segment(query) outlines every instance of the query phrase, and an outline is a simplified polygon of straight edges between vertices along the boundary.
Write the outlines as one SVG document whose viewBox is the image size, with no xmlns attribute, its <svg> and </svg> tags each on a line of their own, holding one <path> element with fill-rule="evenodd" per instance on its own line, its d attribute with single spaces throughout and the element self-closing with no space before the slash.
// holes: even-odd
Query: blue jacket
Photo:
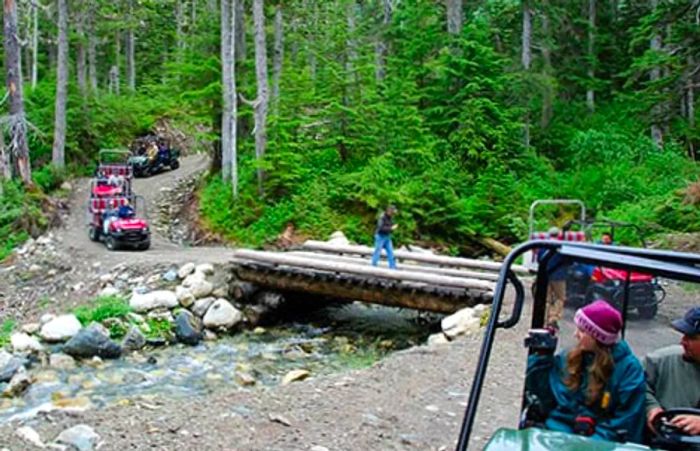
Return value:
<svg viewBox="0 0 700 451">
<path fill-rule="evenodd" d="M 551 281 L 559 281 L 566 280 L 568 271 L 568 265 L 564 263 L 564 258 L 556 251 L 550 258 L 547 264 L 548 280 Z M 541 261 L 552 251 L 548 249 L 542 249 L 538 251 L 538 261 Z"/>
<path fill-rule="evenodd" d="M 594 438 L 611 441 L 627 441 L 641 443 L 643 439 L 645 390 L 644 372 L 640 363 L 631 351 L 626 342 L 622 341 L 613 346 L 612 353 L 614 364 L 613 372 L 604 392 L 609 393 L 609 402 L 605 407 L 602 400 L 590 406 L 586 404 L 587 373 L 584 371 L 580 388 L 573 393 L 564 385 L 567 351 L 554 356 L 533 355 L 529 357 L 526 382 L 529 390 L 534 391 L 546 403 L 549 398 L 550 409 L 545 422 L 546 429 L 572 433 L 576 416 L 587 416 L 593 418 L 596 422 Z M 543 384 L 544 380 L 548 381 L 547 393 L 543 393 Z M 591 356 L 587 356 L 586 364 L 590 364 Z M 619 436 L 620 431 L 627 433 L 624 437 Z"/>
</svg>

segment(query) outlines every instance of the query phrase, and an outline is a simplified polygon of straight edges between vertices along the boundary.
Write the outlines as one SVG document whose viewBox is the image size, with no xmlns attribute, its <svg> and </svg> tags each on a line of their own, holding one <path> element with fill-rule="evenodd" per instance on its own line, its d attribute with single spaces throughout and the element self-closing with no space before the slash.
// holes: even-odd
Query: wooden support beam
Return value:
<svg viewBox="0 0 700 451">
<path fill-rule="evenodd" d="M 339 285 L 332 281 L 302 280 L 285 273 L 269 274 L 258 271 L 254 267 L 241 266 L 236 269 L 238 276 L 242 279 L 260 286 L 270 287 L 275 290 L 315 294 L 340 299 L 358 300 L 360 301 L 391 306 L 415 309 L 448 314 L 465 307 L 485 303 L 481 296 L 471 298 L 464 296 L 455 299 L 448 297 L 444 291 L 439 295 L 423 292 L 407 293 L 397 290 L 383 290 L 375 286 L 345 285 Z"/>
<path fill-rule="evenodd" d="M 397 259 L 404 260 L 408 260 L 438 265 L 466 268 L 474 268 L 492 271 L 499 271 L 503 263 L 497 262 L 463 258 L 423 253 L 396 250 L 394 254 Z M 366 246 L 356 245 L 341 245 L 321 241 L 309 240 L 302 245 L 304 249 L 320 251 L 338 254 L 346 254 L 373 255 L 374 249 Z M 529 273 L 526 267 L 518 265 L 512 265 L 512 270 L 519 273 Z"/>
<path fill-rule="evenodd" d="M 364 265 L 348 264 L 288 255 L 284 253 L 277 253 L 242 249 L 234 251 L 234 258 L 274 264 L 304 267 L 333 272 L 359 274 L 372 277 L 378 277 L 384 279 L 422 282 L 431 285 L 464 288 L 474 288 L 492 292 L 496 284 L 489 281 L 434 275 L 405 270 L 393 270 Z"/>
<path fill-rule="evenodd" d="M 406 270 L 434 274 L 458 277 L 496 281 L 498 280 L 498 273 L 487 271 L 482 272 L 478 271 L 470 271 L 454 268 L 431 266 L 424 266 L 408 263 L 399 266 L 398 270 Z M 293 251 L 285 254 L 303 257 L 321 259 L 325 261 L 336 261 L 342 263 L 362 264 L 366 265 L 370 264 L 371 260 L 358 257 L 352 257 L 340 255 L 319 253 L 317 252 Z"/>
</svg>

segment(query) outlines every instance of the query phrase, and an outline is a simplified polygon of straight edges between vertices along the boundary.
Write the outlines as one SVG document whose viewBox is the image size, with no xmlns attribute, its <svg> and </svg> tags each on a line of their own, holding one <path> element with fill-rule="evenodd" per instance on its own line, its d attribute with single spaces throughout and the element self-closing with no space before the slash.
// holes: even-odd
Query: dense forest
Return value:
<svg viewBox="0 0 700 451">
<path fill-rule="evenodd" d="M 47 225 L 45 214 L 64 179 L 90 172 L 100 148 L 124 147 L 163 120 L 200 143 L 191 150 L 211 153 L 212 170 L 198 191 L 200 213 L 207 228 L 240 244 L 259 245 L 271 240 L 291 221 L 303 235 L 323 237 L 338 228 L 359 242 L 369 242 L 377 213 L 387 202 L 399 205 L 398 243 L 437 242 L 453 249 L 491 237 L 511 244 L 527 237 L 527 209 L 535 198 L 582 198 L 593 215 L 642 224 L 653 234 L 696 230 L 700 227 L 696 111 L 695 91 L 700 81 L 700 0 L 219 0 L 5 0 L 4 5 L 4 70 L 3 139 L 0 148 L 0 254 Z M 564 222 L 571 212 L 550 209 L 544 221 Z"/>
</svg>

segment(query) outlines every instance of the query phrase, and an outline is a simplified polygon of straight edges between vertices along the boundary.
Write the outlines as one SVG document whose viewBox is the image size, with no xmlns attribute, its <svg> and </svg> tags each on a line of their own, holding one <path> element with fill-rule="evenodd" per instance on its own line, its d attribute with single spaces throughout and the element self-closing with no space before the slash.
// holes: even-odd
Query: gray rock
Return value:
<svg viewBox="0 0 700 451">
<path fill-rule="evenodd" d="M 212 293 L 214 288 L 212 283 L 205 280 L 197 280 L 192 283 L 189 287 L 189 289 L 193 296 L 197 299 L 199 299 L 210 296 Z"/>
<path fill-rule="evenodd" d="M 136 326 L 132 326 L 131 328 L 124 338 L 122 344 L 123 349 L 126 351 L 133 351 L 142 349 L 146 344 L 146 339 L 140 329 Z"/>
<path fill-rule="evenodd" d="M 12 378 L 23 365 L 22 360 L 5 351 L 0 350 L 0 383 L 5 382 L 9 382 Z"/>
<path fill-rule="evenodd" d="M 213 275 L 214 273 L 214 269 L 213 265 L 208 263 L 204 263 L 204 264 L 197 265 L 195 269 L 195 272 L 199 272 L 205 275 Z"/>
<path fill-rule="evenodd" d="M 175 320 L 175 334 L 180 342 L 190 345 L 196 345 L 202 340 L 202 324 L 200 319 L 192 314 L 191 312 L 184 310 L 178 314 Z"/>
<path fill-rule="evenodd" d="M 39 333 L 42 339 L 48 342 L 59 342 L 67 340 L 76 335 L 81 330 L 82 326 L 75 315 L 71 314 L 59 316 L 49 321 L 43 325 Z"/>
<path fill-rule="evenodd" d="M 188 263 L 179 268 L 177 275 L 180 279 L 184 279 L 192 273 L 195 269 L 195 264 L 193 263 Z"/>
<path fill-rule="evenodd" d="M 192 309 L 193 313 L 199 317 L 203 317 L 211 306 L 216 300 L 216 299 L 212 297 L 200 299 L 194 302 Z"/>
<path fill-rule="evenodd" d="M 24 324 L 21 328 L 21 331 L 29 335 L 37 333 L 40 329 L 41 325 L 38 323 L 26 323 L 28 324 Z"/>
<path fill-rule="evenodd" d="M 190 289 L 181 286 L 177 286 L 175 291 L 177 299 L 182 306 L 186 308 L 191 306 L 195 302 L 195 298 Z"/>
<path fill-rule="evenodd" d="M 162 275 L 162 279 L 168 282 L 172 282 L 178 279 L 178 273 L 175 269 L 171 269 Z"/>
<path fill-rule="evenodd" d="M 147 314 L 147 318 L 160 321 L 166 321 L 170 323 L 174 323 L 174 318 L 172 314 L 169 310 L 155 310 L 157 311 L 152 311 Z"/>
<path fill-rule="evenodd" d="M 19 371 L 16 372 L 10 381 L 8 386 L 2 391 L 2 396 L 11 398 L 16 397 L 22 394 L 33 382 L 33 378 L 29 376 L 23 366 Z"/>
<path fill-rule="evenodd" d="M 90 451 L 94 450 L 100 437 L 92 428 L 84 424 L 80 424 L 72 427 L 61 432 L 54 442 L 71 446 L 75 448 L 79 451 Z"/>
<path fill-rule="evenodd" d="M 121 356 L 122 350 L 120 346 L 109 338 L 108 332 L 99 324 L 95 323 L 82 330 L 67 342 L 63 349 L 66 354 L 79 358 L 90 358 L 96 356 L 103 358 L 117 358 Z"/>
<path fill-rule="evenodd" d="M 144 294 L 135 293 L 131 298 L 129 302 L 131 308 L 137 312 L 146 312 L 158 308 L 172 308 L 178 306 L 178 301 L 174 292 L 166 290 L 159 290 Z"/>
<path fill-rule="evenodd" d="M 224 299 L 219 299 L 214 302 L 208 310 L 203 319 L 205 327 L 212 328 L 223 328 L 227 329 L 232 327 L 243 320 L 243 314 Z"/>
<path fill-rule="evenodd" d="M 225 285 L 219 285 L 213 290 L 212 295 L 213 296 L 217 298 L 226 298 L 228 295 L 228 287 Z"/>
<path fill-rule="evenodd" d="M 39 448 L 44 448 L 47 446 L 42 442 L 38 433 L 32 428 L 28 426 L 24 426 L 19 428 L 14 433 L 23 440 L 32 445 Z"/>
<path fill-rule="evenodd" d="M 194 272 L 186 277 L 183 281 L 182 286 L 186 288 L 190 288 L 194 284 L 197 282 L 205 281 L 206 277 L 203 273 L 199 272 Z"/>
<path fill-rule="evenodd" d="M 118 289 L 111 285 L 108 285 L 102 289 L 99 294 L 100 297 L 109 297 L 118 295 L 120 292 Z"/>
</svg>

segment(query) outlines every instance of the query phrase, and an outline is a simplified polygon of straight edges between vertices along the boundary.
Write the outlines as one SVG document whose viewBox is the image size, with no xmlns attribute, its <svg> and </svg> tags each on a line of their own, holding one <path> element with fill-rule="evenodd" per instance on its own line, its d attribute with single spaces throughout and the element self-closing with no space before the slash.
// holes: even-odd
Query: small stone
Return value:
<svg viewBox="0 0 700 451">
<path fill-rule="evenodd" d="M 192 309 L 193 313 L 198 316 L 203 317 L 211 306 L 217 299 L 209 296 L 208 298 L 199 299 L 193 304 Z"/>
<path fill-rule="evenodd" d="M 43 268 L 39 265 L 37 264 L 33 264 L 28 268 L 29 272 L 36 273 L 41 271 L 42 269 Z"/>
<path fill-rule="evenodd" d="M 41 326 L 41 324 L 37 323 L 26 323 L 28 324 L 24 324 L 21 328 L 21 331 L 29 335 L 34 334 L 40 330 Z"/>
<path fill-rule="evenodd" d="M 145 322 L 145 320 L 143 316 L 133 312 L 129 312 L 126 316 L 129 321 L 132 322 L 140 324 Z"/>
<path fill-rule="evenodd" d="M 213 275 L 214 273 L 214 268 L 212 264 L 206 263 L 205 264 L 201 264 L 196 266 L 195 271 L 195 273 L 199 272 L 205 275 Z"/>
<path fill-rule="evenodd" d="M 140 329 L 136 326 L 132 326 L 129 331 L 124 338 L 122 342 L 122 346 L 125 351 L 133 351 L 142 349 L 146 344 L 146 339 Z"/>
<path fill-rule="evenodd" d="M 175 269 L 171 269 L 162 275 L 162 279 L 166 281 L 167 282 L 174 282 L 178 277 L 178 273 Z"/>
<path fill-rule="evenodd" d="M 218 327 L 229 329 L 244 319 L 241 312 L 224 299 L 219 299 L 211 305 L 203 319 L 205 327 L 212 328 L 220 328 Z"/>
<path fill-rule="evenodd" d="M 161 280 L 161 276 L 157 274 L 150 276 L 146 281 L 146 285 L 153 286 L 151 285 L 156 285 Z"/>
<path fill-rule="evenodd" d="M 329 449 L 323 446 L 317 445 L 315 445 L 310 448 L 310 451 L 329 451 Z"/>
<path fill-rule="evenodd" d="M 15 373 L 8 385 L 3 391 L 2 394 L 5 397 L 13 398 L 18 396 L 24 392 L 34 381 L 34 380 L 23 368 Z"/>
<path fill-rule="evenodd" d="M 280 385 L 287 385 L 293 382 L 297 381 L 301 381 L 309 377 L 311 373 L 307 370 L 299 369 L 297 370 L 293 370 L 287 373 L 283 378 Z"/>
<path fill-rule="evenodd" d="M 181 267 L 180 268 L 177 273 L 177 275 L 180 279 L 184 279 L 192 273 L 195 269 L 195 264 L 193 263 L 187 263 Z"/>
<path fill-rule="evenodd" d="M 262 335 L 266 333 L 267 332 L 265 328 L 259 326 L 254 328 L 253 333 L 256 335 Z"/>
<path fill-rule="evenodd" d="M 43 350 L 43 347 L 36 338 L 28 335 L 25 333 L 21 332 L 12 334 L 11 339 L 11 345 L 15 353 L 16 352 L 39 352 Z"/>
<path fill-rule="evenodd" d="M 236 382 L 243 386 L 250 386 L 255 385 L 257 381 L 256 380 L 253 376 L 246 372 L 237 372 L 235 376 L 235 378 Z"/>
<path fill-rule="evenodd" d="M 56 318 L 56 315 L 49 313 L 45 314 L 40 317 L 40 322 L 42 325 L 47 323 Z"/>
<path fill-rule="evenodd" d="M 292 423 L 285 417 L 279 414 L 270 413 L 269 416 L 270 421 L 278 423 L 288 427 L 292 425 Z"/>
<path fill-rule="evenodd" d="M 36 447 L 41 448 L 45 448 L 46 445 L 42 442 L 40 437 L 38 433 L 32 428 L 28 426 L 18 428 L 14 433 L 23 440 Z"/>
<path fill-rule="evenodd" d="M 54 353 L 49 356 L 49 363 L 50 367 L 61 370 L 68 370 L 72 369 L 76 367 L 76 363 L 74 358 L 66 354 L 60 353 Z"/>
<path fill-rule="evenodd" d="M 159 290 L 144 294 L 135 293 L 130 299 L 129 304 L 132 309 L 137 312 L 146 312 L 158 308 L 171 308 L 175 307 L 179 304 L 176 296 L 174 292 L 166 290 Z"/>
<path fill-rule="evenodd" d="M 425 405 L 425 410 L 427 410 L 430 412 L 436 413 L 439 412 L 439 408 L 437 406 L 433 405 L 427 405 L 426 407 Z"/>
<path fill-rule="evenodd" d="M 448 338 L 452 339 L 461 335 L 467 335 L 477 333 L 480 329 L 480 325 L 481 321 L 480 316 L 476 315 L 474 309 L 468 307 L 442 319 L 441 323 L 442 331 Z"/>
<path fill-rule="evenodd" d="M 187 310 L 182 310 L 177 316 L 175 323 L 175 332 L 176 336 L 180 342 L 193 346 L 198 344 L 202 338 L 202 324 L 200 319 Z"/>
<path fill-rule="evenodd" d="M 96 356 L 103 358 L 117 358 L 121 356 L 122 350 L 120 346 L 109 338 L 109 333 L 104 327 L 97 323 L 93 323 L 86 328 L 81 330 L 67 342 L 62 351 L 74 357 L 83 358 L 88 358 Z"/>
<path fill-rule="evenodd" d="M 100 437 L 92 428 L 84 424 L 80 424 L 72 427 L 61 432 L 55 440 L 56 442 L 75 447 L 79 451 L 93 451 Z"/>
<path fill-rule="evenodd" d="M 113 274 L 109 273 L 101 275 L 99 279 L 102 284 L 105 284 L 113 282 L 115 278 Z"/>
<path fill-rule="evenodd" d="M 57 317 L 43 325 L 39 333 L 42 339 L 48 342 L 58 342 L 67 340 L 73 337 L 81 330 L 82 326 L 74 314 L 70 314 Z"/>
<path fill-rule="evenodd" d="M 57 270 L 52 268 L 52 269 L 49 270 L 47 274 L 48 274 L 49 277 L 53 277 L 57 275 L 58 273 L 58 271 Z"/>
<path fill-rule="evenodd" d="M 427 344 L 430 346 L 437 346 L 442 345 L 449 344 L 449 340 L 445 334 L 441 332 L 439 332 L 429 336 L 428 339 Z"/>
<path fill-rule="evenodd" d="M 112 297 L 117 295 L 121 292 L 118 289 L 111 285 L 108 285 L 102 289 L 99 293 L 100 298 L 101 297 Z"/>
<path fill-rule="evenodd" d="M 203 340 L 206 341 L 215 341 L 219 338 L 218 337 L 216 333 L 208 329 L 204 329 L 203 336 Z"/>
<path fill-rule="evenodd" d="M 170 323 L 174 323 L 174 318 L 172 314 L 169 310 L 155 310 L 157 311 L 152 311 L 147 314 L 147 318 L 159 321 L 166 321 Z"/>
<path fill-rule="evenodd" d="M 189 288 L 194 284 L 198 282 L 202 282 L 206 280 L 206 276 L 203 273 L 199 272 L 194 272 L 186 277 L 183 281 L 182 286 Z"/>
<path fill-rule="evenodd" d="M 194 304 L 195 300 L 195 297 L 189 289 L 181 286 L 177 286 L 175 292 L 177 298 L 179 302 L 183 307 L 187 308 Z"/>
<path fill-rule="evenodd" d="M 77 282 L 79 283 L 75 284 L 71 287 L 72 291 L 76 291 L 75 292 L 79 291 L 83 289 L 85 285 L 83 282 Z"/>
<path fill-rule="evenodd" d="M 212 294 L 214 288 L 212 283 L 205 280 L 195 280 L 188 286 L 189 290 L 193 296 L 197 299 L 208 297 Z"/>
</svg>

